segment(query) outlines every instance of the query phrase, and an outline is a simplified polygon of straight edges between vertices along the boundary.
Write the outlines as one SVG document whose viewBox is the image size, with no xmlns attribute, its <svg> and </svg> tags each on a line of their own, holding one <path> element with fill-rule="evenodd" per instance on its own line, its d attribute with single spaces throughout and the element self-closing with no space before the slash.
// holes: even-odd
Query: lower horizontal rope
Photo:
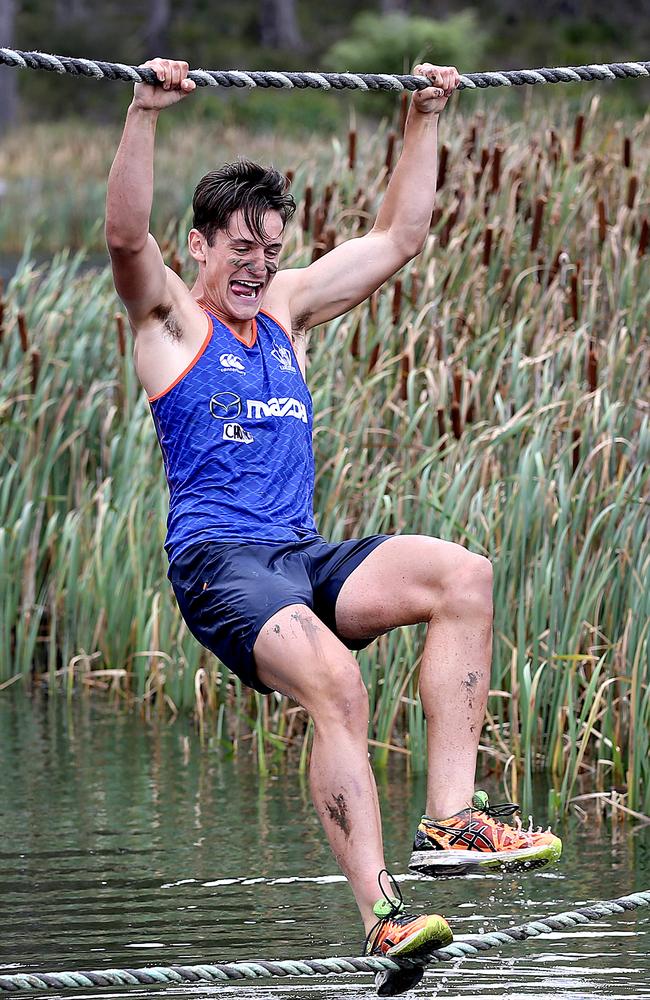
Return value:
<svg viewBox="0 0 650 1000">
<path fill-rule="evenodd" d="M 339 957 L 308 960 L 261 961 L 185 966 L 177 965 L 135 969 L 109 969 L 94 971 L 69 971 L 57 973 L 26 973 L 0 976 L 0 991 L 6 992 L 72 989 L 121 985 L 210 982 L 215 983 L 247 979 L 266 979 L 272 977 L 301 976 L 321 977 L 395 970 L 418 963 L 396 962 L 384 957 L 365 956 L 355 958 Z M 598 920 L 605 916 L 650 906 L 650 890 L 635 893 L 609 901 L 604 901 L 495 932 L 468 936 L 434 952 L 423 965 L 430 965 L 477 955 L 498 945 L 514 943 L 544 933 Z"/>
<path fill-rule="evenodd" d="M 366 91 L 416 91 L 432 85 L 425 77 L 411 75 L 355 73 L 341 73 L 216 70 L 208 71 L 199 69 L 188 72 L 188 77 L 201 87 L 346 90 L 355 89 Z M 463 74 L 458 89 L 476 90 L 492 87 L 566 83 L 650 77 L 650 61 L 627 62 Z M 100 79 L 122 80 L 131 83 L 140 82 L 161 85 L 153 69 L 116 63 L 56 55 L 34 51 L 24 51 L 0 47 L 0 63 L 12 67 L 25 68 Z"/>
</svg>

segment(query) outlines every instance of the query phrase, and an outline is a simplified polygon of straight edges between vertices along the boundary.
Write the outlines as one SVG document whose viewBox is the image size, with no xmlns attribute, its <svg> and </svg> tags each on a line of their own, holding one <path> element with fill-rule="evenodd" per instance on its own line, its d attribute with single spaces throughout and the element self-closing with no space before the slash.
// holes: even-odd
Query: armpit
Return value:
<svg viewBox="0 0 650 1000">
<path fill-rule="evenodd" d="M 304 338 L 306 331 L 309 327 L 311 318 L 311 312 L 305 312 L 292 318 L 291 330 L 292 338 Z"/>
<path fill-rule="evenodd" d="M 182 331 L 175 314 L 174 314 L 172 305 L 162 304 L 155 307 L 151 312 L 151 316 L 161 322 L 165 330 L 169 335 L 172 340 L 180 340 L 182 336 Z"/>
</svg>

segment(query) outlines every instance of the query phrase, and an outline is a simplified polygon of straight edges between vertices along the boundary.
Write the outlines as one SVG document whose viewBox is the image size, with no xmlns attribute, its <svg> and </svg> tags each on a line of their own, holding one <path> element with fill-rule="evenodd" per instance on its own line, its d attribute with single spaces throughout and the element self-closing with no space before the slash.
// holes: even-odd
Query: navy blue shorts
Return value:
<svg viewBox="0 0 650 1000">
<path fill-rule="evenodd" d="M 262 627 L 279 609 L 292 604 L 306 604 L 328 628 L 336 635 L 335 605 L 343 583 L 370 552 L 389 536 L 376 535 L 331 545 L 319 536 L 283 543 L 267 542 L 205 541 L 189 548 L 173 561 L 168 573 L 182 616 L 194 636 L 247 685 L 263 693 L 271 692 L 257 677 L 252 648 Z M 372 642 L 374 637 L 353 641 L 337 636 L 350 649 L 360 649 Z"/>
</svg>

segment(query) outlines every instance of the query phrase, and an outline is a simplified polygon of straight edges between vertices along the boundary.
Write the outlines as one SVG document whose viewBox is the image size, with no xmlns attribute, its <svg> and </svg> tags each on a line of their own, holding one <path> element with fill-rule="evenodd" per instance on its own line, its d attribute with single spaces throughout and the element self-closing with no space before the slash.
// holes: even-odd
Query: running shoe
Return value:
<svg viewBox="0 0 650 1000">
<path fill-rule="evenodd" d="M 379 884 L 383 897 L 372 908 L 379 919 L 366 937 L 363 953 L 369 955 L 387 957 L 403 964 L 399 970 L 386 970 L 378 974 L 375 981 L 378 994 L 382 996 L 392 996 L 405 992 L 419 983 L 424 973 L 423 964 L 431 953 L 451 942 L 453 935 L 446 921 L 440 915 L 410 915 L 406 913 L 401 891 L 385 868 L 379 875 Z M 384 889 L 380 878 L 385 874 L 390 881 L 397 896 L 389 896 Z"/>
<path fill-rule="evenodd" d="M 559 859 L 562 851 L 562 841 L 549 830 L 533 829 L 532 820 L 525 829 L 517 816 L 514 827 L 504 823 L 502 818 L 511 816 L 519 811 L 519 806 L 511 802 L 491 807 L 485 791 L 477 791 L 473 796 L 471 806 L 446 819 L 436 820 L 423 816 L 416 833 L 408 869 L 427 876 L 448 875 L 464 875 L 476 872 L 498 870 L 522 870 L 542 867 Z"/>
</svg>

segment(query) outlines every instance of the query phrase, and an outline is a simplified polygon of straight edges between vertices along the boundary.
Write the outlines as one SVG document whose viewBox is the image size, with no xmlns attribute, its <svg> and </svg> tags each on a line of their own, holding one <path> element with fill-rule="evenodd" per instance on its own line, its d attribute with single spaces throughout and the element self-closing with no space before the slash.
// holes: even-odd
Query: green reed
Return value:
<svg viewBox="0 0 650 1000">
<path fill-rule="evenodd" d="M 601 121 L 594 101 L 583 117 L 581 149 L 573 147 L 573 124 L 562 109 L 553 119 L 509 124 L 494 114 L 452 118 L 442 129 L 444 175 L 428 244 L 420 257 L 369 301 L 311 335 L 309 377 L 315 404 L 316 512 L 321 534 L 333 540 L 382 531 L 431 534 L 489 556 L 494 563 L 495 637 L 492 690 L 480 746 L 483 764 L 504 775 L 511 793 L 529 801 L 535 772 L 545 768 L 552 777 L 558 809 L 582 793 L 626 789 L 625 808 L 650 812 L 650 470 L 648 380 L 650 283 L 647 240 L 648 166 L 647 120 L 628 133 Z M 192 638 L 178 613 L 165 573 L 164 541 L 167 491 L 146 398 L 133 371 L 129 339 L 107 268 L 86 269 L 83 256 L 63 252 L 36 267 L 28 249 L 3 299 L 2 340 L 0 527 L 0 685 L 47 683 L 64 691 L 103 689 L 117 704 L 138 705 L 144 713 L 194 711 L 201 733 L 234 750 L 250 745 L 264 773 L 294 747 L 305 768 L 312 734 L 304 711 L 276 695 L 265 699 L 249 692 Z M 299 211 L 287 243 L 287 264 L 304 264 L 339 240 L 365 232 L 386 184 L 386 131 L 355 138 L 355 157 L 302 155 L 284 146 L 282 167 L 294 169 Z M 370 694 L 373 758 L 380 767 L 395 753 L 414 771 L 424 767 L 426 735 L 417 689 L 424 629 L 395 630 L 358 656 Z M 182 246 L 187 219 L 159 234 L 169 260 L 192 274 Z"/>
</svg>

